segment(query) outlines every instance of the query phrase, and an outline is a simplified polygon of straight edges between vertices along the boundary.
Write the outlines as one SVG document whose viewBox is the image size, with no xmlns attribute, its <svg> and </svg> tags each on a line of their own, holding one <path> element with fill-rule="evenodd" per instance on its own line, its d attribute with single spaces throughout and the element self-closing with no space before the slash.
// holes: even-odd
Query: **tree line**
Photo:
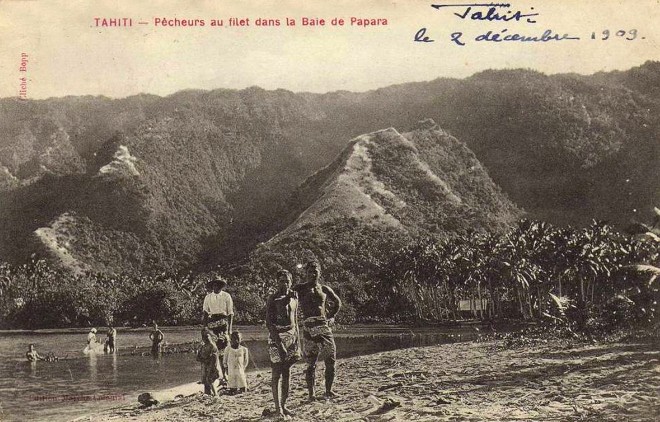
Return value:
<svg viewBox="0 0 660 422">
<path fill-rule="evenodd" d="M 536 319 L 571 324 L 584 328 L 591 324 L 601 325 L 616 324 L 625 321 L 652 322 L 657 318 L 658 287 L 654 282 L 659 271 L 659 237 L 651 232 L 641 236 L 632 236 L 620 233 L 607 224 L 595 221 L 585 228 L 557 227 L 545 222 L 522 220 L 516 227 L 500 235 L 472 233 L 440 241 L 423 240 L 410 244 L 396 252 L 381 274 L 379 286 L 380 295 L 389 300 L 391 312 L 407 313 L 401 317 L 422 321 L 455 320 L 466 318 L 460 307 L 461 299 L 479 303 L 470 310 L 473 317 L 484 319 L 505 318 Z"/>
<path fill-rule="evenodd" d="M 476 318 L 484 320 L 503 319 L 540 320 L 582 328 L 596 328 L 631 323 L 657 323 L 658 284 L 655 279 L 660 271 L 660 240 L 652 228 L 643 236 L 627 235 L 600 221 L 583 228 L 557 227 L 545 222 L 522 220 L 514 227 L 500 234 L 472 232 L 441 239 L 425 238 L 396 243 L 384 236 L 377 242 L 362 242 L 360 247 L 350 248 L 342 243 L 324 241 L 322 249 L 306 249 L 307 245 L 282 245 L 292 253 L 266 253 L 225 274 L 229 279 L 228 291 L 234 296 L 238 323 L 258 323 L 262 320 L 266 297 L 272 285 L 275 267 L 294 262 L 289 255 L 299 255 L 299 250 L 322 262 L 326 282 L 336 288 L 346 303 L 345 322 L 399 322 L 432 323 Z M 165 325 L 198 324 L 207 281 L 215 274 L 187 272 L 113 275 L 98 273 L 72 274 L 43 260 L 34 259 L 23 265 L 0 264 L 0 328 L 42 328 L 112 324 L 138 326 L 157 320 Z M 357 234 L 343 241 L 363 241 Z"/>
</svg>

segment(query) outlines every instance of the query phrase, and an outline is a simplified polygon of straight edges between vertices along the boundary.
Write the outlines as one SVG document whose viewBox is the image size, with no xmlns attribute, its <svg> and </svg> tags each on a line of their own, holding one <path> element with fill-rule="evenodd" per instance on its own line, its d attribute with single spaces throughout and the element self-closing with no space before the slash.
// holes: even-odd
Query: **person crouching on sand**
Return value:
<svg viewBox="0 0 660 422">
<path fill-rule="evenodd" d="M 231 395 L 247 391 L 247 383 L 245 371 L 248 365 L 249 359 L 249 353 L 247 348 L 241 345 L 242 336 L 238 331 L 234 331 L 230 337 L 230 345 L 224 350 L 223 364 L 225 369 L 225 373 L 228 374 L 228 384 L 229 392 Z"/>
<path fill-rule="evenodd" d="M 202 338 L 203 344 L 197 354 L 197 359 L 202 365 L 202 382 L 204 386 L 204 393 L 214 396 L 218 394 L 214 382 L 220 378 L 220 371 L 219 352 L 215 343 L 212 339 L 210 334 L 207 330 L 202 330 Z"/>
</svg>

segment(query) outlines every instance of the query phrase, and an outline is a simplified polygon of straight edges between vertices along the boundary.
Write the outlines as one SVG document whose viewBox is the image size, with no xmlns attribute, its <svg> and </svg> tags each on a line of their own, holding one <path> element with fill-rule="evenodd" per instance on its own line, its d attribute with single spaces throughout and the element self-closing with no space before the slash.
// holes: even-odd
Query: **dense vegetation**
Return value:
<svg viewBox="0 0 660 422">
<path fill-rule="evenodd" d="M 305 177 L 332 161 L 353 137 L 391 126 L 405 132 L 429 116 L 468 146 L 511 200 L 535 218 L 557 224 L 587 225 L 592 218 L 608 220 L 619 226 L 660 201 L 657 171 L 660 129 L 660 63 L 650 62 L 628 71 L 587 76 L 569 75 L 548 76 L 527 70 L 486 71 L 463 80 L 447 79 L 394 86 L 363 93 L 336 92 L 322 95 L 250 88 L 245 90 L 185 91 L 166 97 L 142 95 L 116 100 L 100 97 L 72 97 L 34 101 L 0 100 L 0 220 L 0 259 L 19 265 L 28 262 L 32 254 L 53 259 L 53 248 L 73 258 L 76 270 L 106 272 L 175 270 L 234 261 L 271 236 L 272 217 Z M 120 145 L 133 157 L 136 171 L 118 176 L 98 171 L 117 160 Z M 50 227 L 67 213 L 65 232 L 55 232 L 56 246 L 33 236 L 36 229 Z"/>
<path fill-rule="evenodd" d="M 500 236 L 475 233 L 439 242 L 418 241 L 401 249 L 382 270 L 378 290 L 382 295 L 381 301 L 389 304 L 388 311 L 400 318 L 427 321 L 458 319 L 465 316 L 459 308 L 459 300 L 469 298 L 475 301 L 469 314 L 482 319 L 502 318 L 545 319 L 561 324 L 571 324 L 580 329 L 625 323 L 657 322 L 658 285 L 653 283 L 660 263 L 660 244 L 656 238 L 638 240 L 617 232 L 606 224 L 597 221 L 584 228 L 557 228 L 547 223 L 523 220 L 517 227 Z"/>
<path fill-rule="evenodd" d="M 596 222 L 585 228 L 559 228 L 543 222 L 522 220 L 517 226 L 500 235 L 473 233 L 440 240 L 403 240 L 392 232 L 379 232 L 382 242 L 376 245 L 367 238 L 370 228 L 358 227 L 357 221 L 349 222 L 360 236 L 349 236 L 350 230 L 315 235 L 302 231 L 279 247 L 279 252 L 264 250 L 245 265 L 225 271 L 230 281 L 228 290 L 234 297 L 239 323 L 255 323 L 262 320 L 265 298 L 272 287 L 276 269 L 289 268 L 298 280 L 297 264 L 310 259 L 319 259 L 323 266 L 324 281 L 334 287 L 345 301 L 340 322 L 371 321 L 428 323 L 469 318 L 541 320 L 578 330 L 593 330 L 658 322 L 659 285 L 655 280 L 660 271 L 660 245 L 654 232 L 638 237 L 621 234 L 606 224 Z M 167 324 L 198 324 L 206 282 L 211 274 L 162 274 L 147 276 L 108 276 L 100 274 L 73 275 L 52 268 L 44 261 L 34 261 L 18 267 L 0 265 L 0 323 L 3 328 L 24 328 L 101 325 L 142 325 L 154 320 Z M 469 299 L 482 304 L 471 311 L 460 310 L 459 301 Z"/>
<path fill-rule="evenodd" d="M 656 286 L 636 270 L 658 268 L 657 242 L 636 240 L 620 232 L 632 217 L 660 202 L 657 164 L 660 159 L 660 63 L 650 62 L 629 71 L 588 76 L 543 74 L 525 70 L 487 71 L 463 80 L 446 79 L 394 86 L 363 93 L 306 94 L 250 88 L 245 90 L 185 91 L 164 98 L 144 95 L 118 100 L 88 97 L 24 101 L 0 99 L 0 263 L 0 326 L 5 327 L 83 326 L 107 323 L 141 325 L 155 319 L 167 324 L 197 323 L 206 279 L 217 269 L 229 277 L 241 322 L 258 322 L 274 271 L 313 258 L 322 260 L 326 279 L 346 300 L 343 321 L 439 321 L 464 317 L 537 319 L 588 326 L 655 318 Z M 389 127 L 382 137 L 360 145 L 351 138 Z M 481 303 L 471 312 L 460 311 L 460 298 Z M 443 128 L 419 128 L 418 121 L 431 117 Z M 520 215 L 520 205 L 534 221 L 512 227 Z M 589 224 L 592 218 L 612 221 L 612 225 Z"/>
<path fill-rule="evenodd" d="M 212 274 L 171 273 L 106 275 L 99 273 L 74 274 L 51 266 L 44 260 L 32 260 L 27 264 L 16 266 L 5 264 L 0 265 L 0 328 L 46 328 L 79 327 L 114 324 L 118 326 L 141 326 L 155 321 L 168 325 L 201 324 L 202 305 L 207 283 Z M 257 292 L 252 285 L 237 285 L 233 283 L 227 290 L 232 294 L 237 311 L 236 318 L 243 323 L 256 323 L 263 318 L 261 310 L 262 303 L 263 291 Z"/>
</svg>

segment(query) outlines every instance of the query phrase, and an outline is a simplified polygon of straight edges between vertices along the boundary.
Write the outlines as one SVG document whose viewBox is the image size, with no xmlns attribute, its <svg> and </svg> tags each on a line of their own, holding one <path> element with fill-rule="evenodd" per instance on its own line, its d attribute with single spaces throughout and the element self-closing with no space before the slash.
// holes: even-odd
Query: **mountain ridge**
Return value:
<svg viewBox="0 0 660 422">
<path fill-rule="evenodd" d="M 506 228 L 522 215 L 494 184 L 472 152 L 462 143 L 438 127 L 431 118 L 420 122 L 413 131 L 401 134 L 393 127 L 361 135 L 351 140 L 333 162 L 306 179 L 294 193 L 289 201 L 288 226 L 264 244 L 275 244 L 279 239 L 308 226 L 319 226 L 341 219 L 352 219 L 369 226 L 382 226 L 405 231 L 412 235 L 428 235 L 433 232 L 443 232 L 442 225 L 436 225 L 434 230 L 420 230 L 438 210 L 454 212 L 461 208 L 485 208 L 480 217 L 483 222 L 491 220 L 492 224 L 478 224 L 465 216 L 458 226 L 465 230 L 497 231 Z M 453 232 L 458 227 L 452 227 L 444 231 Z M 425 210 L 414 210 L 421 205 Z"/>
<path fill-rule="evenodd" d="M 229 272 L 247 286 L 261 286 L 279 269 L 285 268 L 295 272 L 305 261 L 314 260 L 322 264 L 325 283 L 332 285 L 346 300 L 346 312 L 353 317 L 370 305 L 366 299 L 369 289 L 378 289 L 377 282 L 391 257 L 410 244 L 425 239 L 439 241 L 483 235 L 497 235 L 511 229 L 524 214 L 495 184 L 467 146 L 440 128 L 430 119 L 425 119 L 409 132 L 401 133 L 393 127 L 361 135 L 351 140 L 335 160 L 306 179 L 296 190 L 284 208 L 289 214 L 280 220 L 284 226 L 276 230 L 277 234 L 259 245 L 250 253 L 248 261 Z"/>
<path fill-rule="evenodd" d="M 470 147 L 497 186 L 534 217 L 560 224 L 586 224 L 594 218 L 624 224 L 640 210 L 649 209 L 660 201 L 657 166 L 660 150 L 657 139 L 660 134 L 660 63 L 650 62 L 632 70 L 592 75 L 546 75 L 531 71 L 485 71 L 462 80 L 445 78 L 388 87 L 362 93 L 338 92 L 320 94 L 251 88 L 243 90 L 184 91 L 165 97 L 143 94 L 117 100 L 91 96 L 21 102 L 10 99 L 0 100 L 0 217 L 9 223 L 0 229 L 0 259 L 22 263 L 34 253 L 33 232 L 40 227 L 49 227 L 65 212 L 79 224 L 82 241 L 71 251 L 87 261 L 104 252 L 93 244 L 103 243 L 111 260 L 100 266 L 106 270 L 207 266 L 234 261 L 273 235 L 273 215 L 306 177 L 330 163 L 352 138 L 385 127 L 394 127 L 407 134 L 421 118 L 430 117 Z M 100 169 L 114 162 L 123 145 L 133 162 L 137 176 L 112 180 L 97 177 Z M 104 233 L 102 241 L 90 232 Z"/>
</svg>

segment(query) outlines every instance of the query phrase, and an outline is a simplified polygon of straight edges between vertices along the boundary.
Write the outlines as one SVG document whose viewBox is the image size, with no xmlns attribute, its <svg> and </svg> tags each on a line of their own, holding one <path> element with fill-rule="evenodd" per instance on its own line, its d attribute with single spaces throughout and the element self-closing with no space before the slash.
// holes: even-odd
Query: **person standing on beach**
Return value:
<svg viewBox="0 0 660 422">
<path fill-rule="evenodd" d="M 149 337 L 152 343 L 151 353 L 155 355 L 161 352 L 162 345 L 161 345 L 164 339 L 164 335 L 162 331 L 158 327 L 157 323 L 154 320 L 153 325 L 153 329 L 150 334 Z"/>
<path fill-rule="evenodd" d="M 322 359 L 325 363 L 325 391 L 324 396 L 327 400 L 338 396 L 332 389 L 335 376 L 336 346 L 330 325 L 334 323 L 334 318 L 340 309 L 342 304 L 338 295 L 328 286 L 320 284 L 321 268 L 319 262 L 311 261 L 305 265 L 305 282 L 294 286 L 293 290 L 298 293 L 303 319 L 304 352 L 307 363 L 306 380 L 310 401 L 316 400 L 315 393 L 315 373 L 317 361 Z"/>
<path fill-rule="evenodd" d="M 223 365 L 227 379 L 227 385 L 229 389 L 229 393 L 233 395 L 247 391 L 247 380 L 245 372 L 248 366 L 249 360 L 249 352 L 247 348 L 241 344 L 242 340 L 241 332 L 233 331 L 230 337 L 230 345 L 225 349 L 223 359 Z"/>
<path fill-rule="evenodd" d="M 206 295 L 203 304 L 203 324 L 217 337 L 216 344 L 219 351 L 223 352 L 229 343 L 229 335 L 233 330 L 233 317 L 234 313 L 233 306 L 233 301 L 230 295 L 222 289 L 226 288 L 227 283 L 222 277 L 216 277 L 211 284 L 212 291 Z M 223 374 L 222 378 L 226 379 L 226 374 Z"/>
<path fill-rule="evenodd" d="M 269 331 L 268 348 L 272 371 L 271 388 L 277 414 L 284 417 L 294 415 L 285 405 L 289 395 L 290 381 L 290 367 L 301 358 L 299 331 L 297 323 L 297 316 L 298 303 L 297 294 L 291 290 L 292 284 L 292 274 L 284 269 L 277 272 L 277 291 L 268 297 L 266 313 L 266 325 Z"/>
<path fill-rule="evenodd" d="M 209 333 L 205 328 L 202 332 L 202 338 L 203 344 L 197 354 L 197 360 L 202 364 L 202 382 L 204 386 L 204 393 L 214 396 L 218 394 L 214 383 L 220 377 L 220 369 L 219 352 L 213 340 L 212 342 L 210 331 Z"/>
</svg>

